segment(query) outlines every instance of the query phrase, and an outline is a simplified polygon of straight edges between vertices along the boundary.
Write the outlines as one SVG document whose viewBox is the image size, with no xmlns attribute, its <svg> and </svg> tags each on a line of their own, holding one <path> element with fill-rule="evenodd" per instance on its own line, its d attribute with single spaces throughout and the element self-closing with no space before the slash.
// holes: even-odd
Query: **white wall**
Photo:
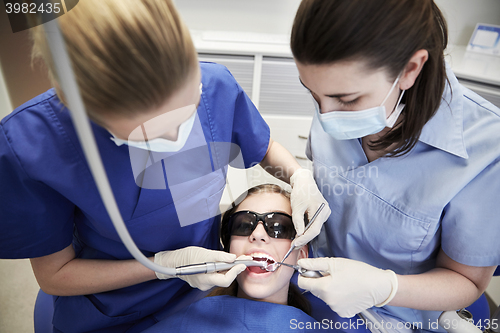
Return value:
<svg viewBox="0 0 500 333">
<path fill-rule="evenodd" d="M 12 106 L 4 80 L 1 65 L 0 68 L 0 120 L 12 111 Z"/>
<path fill-rule="evenodd" d="M 290 32 L 296 10 L 301 0 L 174 0 L 178 8 L 190 29 L 199 30 L 213 30 L 253 32 L 277 34 L 286 34 Z M 476 23 L 486 23 L 500 25 L 500 0 L 434 0 L 444 13 L 449 25 L 450 35 L 450 43 L 464 45 L 468 43 Z"/>
<path fill-rule="evenodd" d="M 295 13 L 300 3 L 300 0 L 174 0 L 176 5 L 184 19 L 190 29 L 199 30 L 211 30 L 234 31 L 255 32 L 277 34 L 288 34 L 290 33 Z"/>
<path fill-rule="evenodd" d="M 435 0 L 447 19 L 451 44 L 467 45 L 477 23 L 485 23 L 489 24 L 500 25 L 500 0 Z"/>
</svg>

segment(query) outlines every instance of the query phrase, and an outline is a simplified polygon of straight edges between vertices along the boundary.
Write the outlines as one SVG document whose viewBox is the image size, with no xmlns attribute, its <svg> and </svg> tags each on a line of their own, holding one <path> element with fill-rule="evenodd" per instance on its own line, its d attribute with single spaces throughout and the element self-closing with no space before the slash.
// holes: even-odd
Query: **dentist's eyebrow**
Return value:
<svg viewBox="0 0 500 333">
<path fill-rule="evenodd" d="M 355 92 L 351 93 L 345 93 L 337 94 L 325 95 L 326 97 L 335 98 L 340 98 L 352 95 L 358 94 L 360 92 Z M 309 91 L 311 92 L 311 91 L 302 81 L 299 76 L 299 80 L 302 85 Z"/>
</svg>

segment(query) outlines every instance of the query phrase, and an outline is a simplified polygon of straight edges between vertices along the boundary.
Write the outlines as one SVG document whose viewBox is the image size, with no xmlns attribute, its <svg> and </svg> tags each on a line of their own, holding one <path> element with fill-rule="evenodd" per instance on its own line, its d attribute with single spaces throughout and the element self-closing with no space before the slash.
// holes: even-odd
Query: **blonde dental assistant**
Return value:
<svg viewBox="0 0 500 333">
<path fill-rule="evenodd" d="M 303 268 L 329 271 L 331 276 L 318 279 L 299 278 L 298 284 L 321 298 L 343 317 L 351 317 L 363 310 L 370 308 L 384 319 L 423 324 L 417 329 L 430 330 L 429 322 L 435 322 L 441 311 L 462 308 L 474 302 L 485 290 L 500 259 L 500 228 L 497 224 L 500 208 L 496 199 L 500 188 L 500 110 L 460 84 L 444 61 L 443 54 L 447 44 L 447 24 L 433 0 L 412 1 L 408 0 L 303 0 L 298 10 L 292 32 L 291 45 L 303 85 L 309 90 L 317 105 L 308 146 L 308 156 L 313 160 L 315 180 L 333 211 L 320 235 L 312 244 L 314 256 L 327 258 L 303 259 L 298 262 Z"/>
<path fill-rule="evenodd" d="M 291 181 L 297 198 L 297 212 L 317 209 L 323 199 L 316 187 L 314 196 L 308 195 L 314 180 L 307 171 L 302 170 L 286 150 L 270 139 L 268 127 L 250 100 L 225 67 L 210 63 L 199 63 L 188 30 L 169 0 L 87 0 L 81 2 L 59 20 L 83 100 L 92 123 L 95 138 L 122 216 L 132 237 L 140 250 L 157 263 L 171 267 L 209 261 L 233 261 L 236 256 L 218 250 L 218 216 L 209 216 L 195 224 L 182 225 L 174 199 L 174 186 L 183 190 L 182 204 L 194 211 L 216 211 L 226 182 L 221 173 L 213 172 L 210 158 L 204 160 L 198 155 L 182 159 L 183 164 L 165 179 L 162 168 L 164 160 L 144 168 L 137 179 L 131 164 L 131 152 L 162 154 L 165 159 L 193 148 L 205 147 L 205 157 L 212 143 L 230 143 L 239 146 L 245 168 L 257 163 L 282 172 L 284 181 Z M 0 258 L 30 258 L 34 273 L 42 290 L 54 296 L 54 332 L 128 332 L 141 331 L 152 325 L 168 312 L 188 301 L 193 293 L 192 287 L 205 290 L 215 286 L 228 286 L 245 267 L 236 266 L 228 272 L 175 278 L 157 275 L 134 260 L 121 242 L 105 210 L 85 159 L 64 101 L 43 32 L 38 28 L 33 32 L 35 57 L 41 57 L 46 65 L 55 87 L 29 101 L 15 110 L 0 122 L 0 227 Z M 134 136 L 125 146 L 122 141 L 143 124 L 148 130 L 148 146 L 141 145 L 140 138 Z M 163 124 L 150 132 L 150 122 Z"/>
</svg>

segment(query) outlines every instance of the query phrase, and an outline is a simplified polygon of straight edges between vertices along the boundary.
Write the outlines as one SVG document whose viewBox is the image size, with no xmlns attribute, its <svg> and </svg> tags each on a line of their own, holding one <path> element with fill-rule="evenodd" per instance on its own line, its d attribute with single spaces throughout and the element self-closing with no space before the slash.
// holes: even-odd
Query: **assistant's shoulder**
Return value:
<svg viewBox="0 0 500 333">
<path fill-rule="evenodd" d="M 485 113 L 490 114 L 496 118 L 500 121 L 500 109 L 491 102 L 486 99 L 475 92 L 466 87 L 462 86 L 463 90 L 464 105 L 464 109 L 467 111 L 476 109 L 480 111 Z"/>
<path fill-rule="evenodd" d="M 57 97 L 53 88 L 39 95 L 20 106 L 13 111 L 0 122 L 0 129 L 4 138 L 9 147 L 4 147 L 11 149 L 20 159 L 29 156 L 28 160 L 33 159 L 33 156 L 41 156 L 51 148 L 64 140 L 59 139 L 64 132 L 60 124 L 59 117 L 64 117 L 64 106 Z M 40 154 L 33 154 L 34 150 Z"/>
<path fill-rule="evenodd" d="M 45 92 L 33 98 L 21 105 L 16 108 L 12 112 L 2 119 L 2 124 L 8 121 L 12 118 L 26 110 L 36 110 L 41 107 L 41 103 L 42 104 L 53 98 L 57 96 L 54 87 Z"/>
<path fill-rule="evenodd" d="M 461 125 L 463 133 L 463 141 L 469 156 L 469 164 L 473 165 L 475 161 L 481 164 L 487 165 L 497 160 L 500 156 L 500 147 L 498 143 L 500 139 L 500 109 L 488 100 L 468 88 L 461 85 L 461 90 L 457 92 L 462 104 L 462 120 Z"/>
<path fill-rule="evenodd" d="M 37 96 L 21 105 L 15 109 L 9 114 L 1 120 L 0 124 L 4 126 L 13 119 L 21 117 L 27 117 L 27 114 L 39 113 L 44 110 L 47 106 L 47 102 L 52 99 L 57 98 L 56 94 L 55 89 L 52 88 Z"/>
<path fill-rule="evenodd" d="M 200 67 L 201 69 L 203 86 L 206 87 L 210 86 L 214 87 L 215 86 L 221 88 L 223 87 L 230 90 L 234 89 L 236 91 L 242 90 L 241 89 L 233 76 L 227 68 L 223 65 L 215 63 L 209 62 L 200 62 Z"/>
</svg>

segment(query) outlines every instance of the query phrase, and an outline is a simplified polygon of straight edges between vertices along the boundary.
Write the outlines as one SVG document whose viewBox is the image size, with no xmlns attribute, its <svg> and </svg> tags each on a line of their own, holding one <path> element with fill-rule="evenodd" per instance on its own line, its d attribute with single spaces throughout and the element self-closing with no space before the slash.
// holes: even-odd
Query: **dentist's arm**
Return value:
<svg viewBox="0 0 500 333">
<path fill-rule="evenodd" d="M 60 251 L 46 256 L 30 259 L 33 271 L 40 287 L 45 293 L 60 296 L 69 296 L 90 294 L 108 291 L 125 287 L 152 280 L 157 278 L 154 272 L 144 266 L 135 260 L 105 260 L 83 259 L 75 258 L 75 253 L 72 245 L 71 245 Z"/>
<path fill-rule="evenodd" d="M 484 292 L 491 278 L 496 267 L 474 267 L 461 264 L 452 260 L 441 249 L 437 259 L 436 268 L 422 274 L 408 275 L 396 275 L 393 271 L 380 269 L 359 261 L 341 258 L 329 258 L 301 259 L 298 263 L 302 268 L 327 271 L 331 275 L 321 278 L 315 279 L 299 277 L 298 282 L 299 287 L 310 291 L 315 295 L 320 298 L 342 317 L 351 317 L 364 310 L 374 306 L 390 305 L 423 310 L 443 311 L 459 309 L 470 305 Z"/>
<path fill-rule="evenodd" d="M 312 174 L 309 170 L 301 168 L 293 156 L 281 145 L 271 139 L 268 148 L 266 155 L 260 164 L 266 171 L 277 178 L 290 183 L 292 187 L 291 199 L 292 213 L 292 219 L 298 235 L 302 235 L 298 237 L 294 240 L 294 246 L 299 247 L 307 243 L 319 234 L 322 226 L 329 216 L 331 212 L 328 203 L 324 198 L 317 186 Z M 305 211 L 310 219 L 323 202 L 325 206 L 307 232 L 303 236 L 305 226 L 304 219 Z"/>
<path fill-rule="evenodd" d="M 174 277 L 154 272 L 134 259 L 128 260 L 108 260 L 76 258 L 72 245 L 60 251 L 43 257 L 30 259 L 35 276 L 40 287 L 47 294 L 63 296 L 86 295 L 118 289 L 155 279 L 168 279 Z M 160 265 L 167 267 L 174 267 L 197 263 L 216 261 L 234 262 L 236 255 L 220 251 L 209 250 L 204 248 L 192 246 L 176 250 L 159 252 L 149 259 Z M 228 287 L 239 273 L 246 269 L 246 265 L 236 265 L 225 273 L 216 273 L 179 276 L 193 287 L 203 290 L 207 290 L 215 286 Z"/>
<path fill-rule="evenodd" d="M 398 290 L 389 305 L 413 308 L 423 310 L 437 310 L 442 311 L 459 309 L 468 306 L 478 299 L 486 289 L 490 281 L 497 266 L 483 267 L 476 267 L 464 265 L 455 261 L 445 254 L 441 249 L 437 258 L 436 268 L 422 274 L 416 275 L 398 275 Z"/>
<path fill-rule="evenodd" d="M 270 140 L 266 155 L 260 164 L 262 168 L 270 174 L 279 179 L 287 183 L 290 183 L 290 178 L 297 170 L 301 169 L 301 167 L 291 153 L 285 148 L 280 144 L 271 139 Z"/>
</svg>

